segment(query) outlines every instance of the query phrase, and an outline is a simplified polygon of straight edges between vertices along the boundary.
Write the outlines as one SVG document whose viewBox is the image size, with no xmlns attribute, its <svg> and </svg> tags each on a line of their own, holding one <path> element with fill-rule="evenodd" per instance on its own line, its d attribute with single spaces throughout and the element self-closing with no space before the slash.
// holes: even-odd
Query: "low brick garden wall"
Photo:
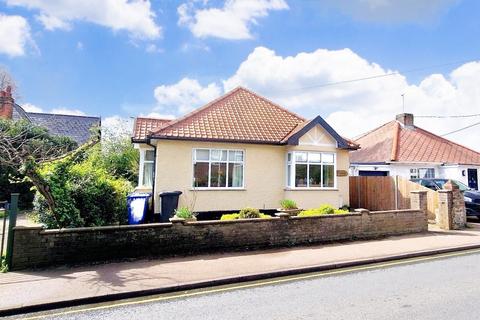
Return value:
<svg viewBox="0 0 480 320">
<path fill-rule="evenodd" d="M 295 217 L 285 216 L 268 219 L 258 219 L 219 221 L 210 221 L 162 223 L 130 226 L 120 226 L 50 230 L 40 228 L 16 227 L 14 237 L 13 270 L 63 264 L 68 264 L 142 257 L 159 257 L 179 254 L 184 255 L 205 252 L 274 247 L 318 243 L 342 240 L 369 239 L 388 236 L 427 231 L 427 220 L 426 211 L 418 209 L 370 212 L 366 210 L 358 210 L 354 214 L 328 215 L 312 217 Z"/>
</svg>

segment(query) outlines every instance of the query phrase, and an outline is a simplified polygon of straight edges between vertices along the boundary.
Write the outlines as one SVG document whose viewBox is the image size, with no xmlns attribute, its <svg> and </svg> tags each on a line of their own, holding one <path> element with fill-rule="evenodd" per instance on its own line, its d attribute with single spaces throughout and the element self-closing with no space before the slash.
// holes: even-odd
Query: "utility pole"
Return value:
<svg viewBox="0 0 480 320">
<path fill-rule="evenodd" d="M 401 93 L 402 101 L 402 105 L 403 113 L 405 113 L 405 93 L 403 93 L 402 95 Z"/>
</svg>

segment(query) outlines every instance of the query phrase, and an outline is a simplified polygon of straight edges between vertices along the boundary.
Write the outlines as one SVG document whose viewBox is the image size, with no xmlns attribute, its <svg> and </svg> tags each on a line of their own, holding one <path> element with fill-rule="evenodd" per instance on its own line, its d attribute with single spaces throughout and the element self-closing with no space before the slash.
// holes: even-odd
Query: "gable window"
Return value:
<svg viewBox="0 0 480 320">
<path fill-rule="evenodd" d="M 434 168 L 414 168 L 410 169 L 410 179 L 415 179 L 420 178 L 427 179 L 431 178 L 435 178 L 435 172 Z"/>
<path fill-rule="evenodd" d="M 154 178 L 154 159 L 155 155 L 154 150 L 140 150 L 140 160 L 139 185 L 146 187 L 152 187 Z"/>
<path fill-rule="evenodd" d="M 336 154 L 334 153 L 296 151 L 287 153 L 287 187 L 292 188 L 323 188 L 327 189 L 336 187 L 336 179 L 335 175 L 336 167 Z"/>
<path fill-rule="evenodd" d="M 193 186 L 196 188 L 244 188 L 244 151 L 240 150 L 206 149 L 193 149 Z"/>
</svg>

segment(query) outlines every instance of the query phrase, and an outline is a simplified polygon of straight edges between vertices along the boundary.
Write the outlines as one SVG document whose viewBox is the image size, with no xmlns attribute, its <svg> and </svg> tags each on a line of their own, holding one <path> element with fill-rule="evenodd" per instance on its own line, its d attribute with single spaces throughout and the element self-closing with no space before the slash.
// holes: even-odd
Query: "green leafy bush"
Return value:
<svg viewBox="0 0 480 320">
<path fill-rule="evenodd" d="M 260 218 L 260 212 L 258 209 L 249 207 L 248 207 L 241 209 L 239 213 L 239 218 L 241 219 L 245 219 Z"/>
<path fill-rule="evenodd" d="M 330 205 L 323 205 L 318 208 L 301 211 L 298 215 L 299 216 L 316 216 L 328 214 L 345 214 L 349 211 L 340 209 L 336 209 Z"/>
<path fill-rule="evenodd" d="M 39 172 L 49 187 L 55 202 L 55 210 L 56 220 L 45 200 L 38 192 L 35 198 L 34 205 L 39 214 L 38 220 L 48 228 L 69 227 L 84 227 L 123 224 L 127 223 L 127 194 L 133 190 L 132 184 L 124 178 L 114 176 L 104 167 L 98 164 L 97 158 L 98 150 L 85 151 L 83 155 L 77 156 L 74 160 L 67 158 L 44 165 Z"/>
<path fill-rule="evenodd" d="M 194 218 L 194 216 L 192 212 L 189 208 L 184 206 L 185 207 L 181 207 L 175 210 L 175 216 L 179 218 L 186 219 L 190 219 Z"/>
<path fill-rule="evenodd" d="M 289 199 L 285 199 L 280 202 L 280 204 L 282 209 L 296 209 L 298 208 L 296 202 L 293 200 Z"/>
<path fill-rule="evenodd" d="M 241 218 L 240 217 L 240 213 L 235 213 L 233 214 L 223 214 L 220 219 L 221 220 L 234 220 L 243 219 Z M 264 219 L 268 219 L 273 218 L 269 215 L 260 213 L 258 217 L 259 218 Z"/>
</svg>

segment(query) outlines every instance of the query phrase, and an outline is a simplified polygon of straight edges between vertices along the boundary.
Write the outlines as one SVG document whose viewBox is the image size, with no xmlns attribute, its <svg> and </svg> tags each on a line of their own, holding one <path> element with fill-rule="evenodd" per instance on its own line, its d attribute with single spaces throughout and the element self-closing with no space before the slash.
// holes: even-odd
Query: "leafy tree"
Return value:
<svg viewBox="0 0 480 320">
<path fill-rule="evenodd" d="M 55 219 L 59 220 L 56 210 L 56 203 L 48 184 L 38 171 L 39 166 L 73 153 L 78 144 L 66 137 L 51 136 L 44 128 L 33 125 L 26 121 L 22 121 L 0 120 L 0 166 L 3 168 L 8 168 L 24 176 L 28 177 L 37 190 L 45 199 L 47 205 Z"/>
</svg>

